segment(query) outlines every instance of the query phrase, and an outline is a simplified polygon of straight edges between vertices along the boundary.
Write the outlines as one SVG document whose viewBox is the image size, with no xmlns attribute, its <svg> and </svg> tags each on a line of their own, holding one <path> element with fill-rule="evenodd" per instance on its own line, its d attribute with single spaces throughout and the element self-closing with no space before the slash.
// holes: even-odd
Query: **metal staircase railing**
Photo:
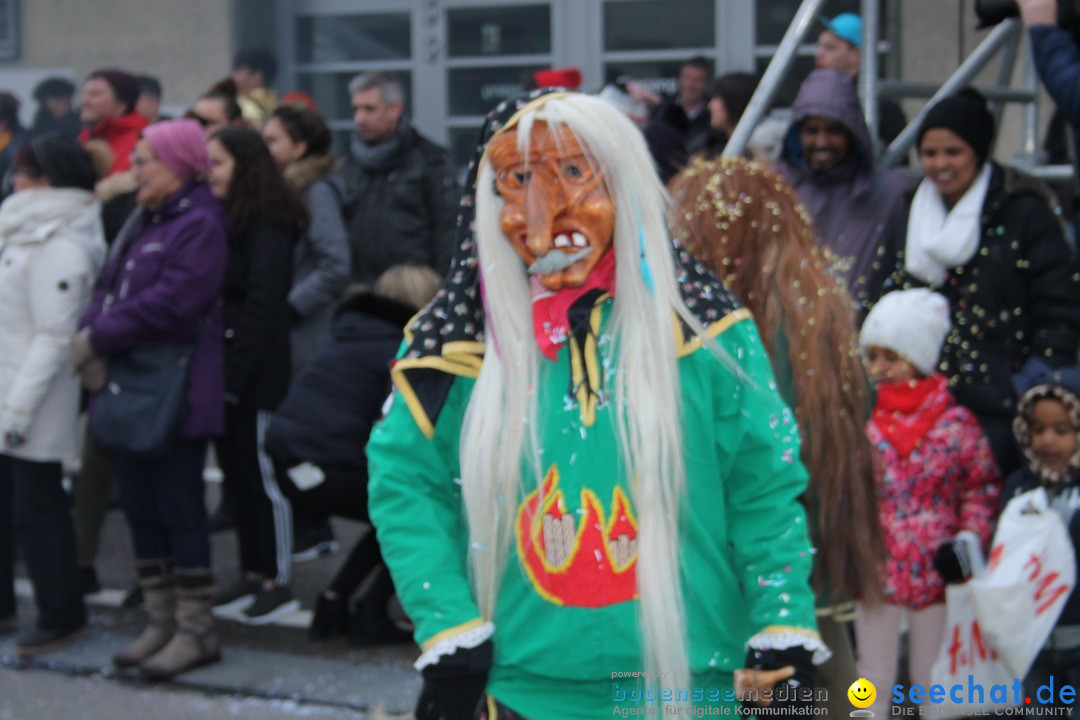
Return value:
<svg viewBox="0 0 1080 720">
<path fill-rule="evenodd" d="M 860 95 L 867 124 L 875 138 L 878 119 L 877 98 L 881 95 L 897 98 L 928 98 L 928 101 L 887 148 L 874 148 L 885 166 L 894 166 L 907 157 L 916 139 L 918 128 L 930 107 L 938 100 L 972 83 L 978 74 L 1000 55 L 1001 59 L 995 85 L 978 87 L 989 101 L 996 120 L 1000 120 L 1006 102 L 1025 104 L 1022 120 L 1022 146 L 1012 161 L 1032 174 L 1047 180 L 1074 179 L 1073 165 L 1046 165 L 1038 141 L 1039 103 L 1038 81 L 1029 47 L 1023 54 L 1024 65 L 1020 87 L 1012 87 L 1012 78 L 1020 53 L 1023 30 L 1020 20 L 1013 18 L 998 24 L 965 59 L 951 76 L 940 85 L 883 80 L 878 77 L 878 52 L 862 52 L 859 82 Z M 766 115 L 782 82 L 789 73 L 800 46 L 805 40 L 821 10 L 824 0 L 803 0 L 723 152 L 729 156 L 742 154 L 753 130 Z M 877 48 L 880 31 L 878 0 L 861 0 L 861 14 L 863 25 L 863 48 Z"/>
</svg>

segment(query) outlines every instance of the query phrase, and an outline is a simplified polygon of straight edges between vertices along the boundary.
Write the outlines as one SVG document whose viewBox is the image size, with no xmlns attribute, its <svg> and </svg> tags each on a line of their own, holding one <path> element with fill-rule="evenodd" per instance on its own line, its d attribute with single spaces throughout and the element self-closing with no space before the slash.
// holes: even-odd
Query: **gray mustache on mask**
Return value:
<svg viewBox="0 0 1080 720">
<path fill-rule="evenodd" d="M 528 267 L 528 273 L 535 275 L 542 275 L 561 271 L 587 256 L 592 252 L 593 248 L 589 247 L 574 253 L 568 254 L 554 250 L 538 259 Z"/>
</svg>

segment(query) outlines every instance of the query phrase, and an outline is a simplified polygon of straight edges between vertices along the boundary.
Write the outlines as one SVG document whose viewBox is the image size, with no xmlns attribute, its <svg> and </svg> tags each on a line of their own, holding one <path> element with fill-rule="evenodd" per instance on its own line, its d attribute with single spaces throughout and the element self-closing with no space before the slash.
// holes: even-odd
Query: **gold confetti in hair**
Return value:
<svg viewBox="0 0 1080 720">
<path fill-rule="evenodd" d="M 817 522 L 815 585 L 821 593 L 825 587 L 873 601 L 882 598 L 877 562 L 884 556 L 884 544 L 878 519 L 873 472 L 873 453 L 864 429 L 869 408 L 869 392 L 858 349 L 853 301 L 821 251 L 811 217 L 790 186 L 768 168 L 741 158 L 696 159 L 669 183 L 674 202 L 671 224 L 672 237 L 712 269 L 753 313 L 786 400 L 793 405 L 801 427 L 803 460 L 811 477 L 810 510 Z"/>
</svg>

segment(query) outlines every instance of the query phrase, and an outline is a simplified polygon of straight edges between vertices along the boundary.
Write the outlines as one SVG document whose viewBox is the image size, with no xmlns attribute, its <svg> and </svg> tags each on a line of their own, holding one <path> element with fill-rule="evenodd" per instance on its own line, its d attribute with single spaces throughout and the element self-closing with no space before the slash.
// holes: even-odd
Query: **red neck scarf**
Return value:
<svg viewBox="0 0 1080 720">
<path fill-rule="evenodd" d="M 871 416 L 871 421 L 903 458 L 908 457 L 924 438 L 940 417 L 953 403 L 952 397 L 947 388 L 947 380 L 942 374 L 935 374 L 925 379 L 908 382 L 884 383 L 878 386 L 877 402 Z"/>
<path fill-rule="evenodd" d="M 568 338 L 569 330 L 568 311 L 575 301 L 588 292 L 595 289 L 602 289 L 614 297 L 615 287 L 615 254 L 610 248 L 597 263 L 582 285 L 574 288 L 566 288 L 553 292 L 544 288 L 536 276 L 530 276 L 530 285 L 532 292 L 532 303 L 534 334 L 540 349 L 546 357 L 552 361 L 556 360 L 558 349 Z"/>
</svg>

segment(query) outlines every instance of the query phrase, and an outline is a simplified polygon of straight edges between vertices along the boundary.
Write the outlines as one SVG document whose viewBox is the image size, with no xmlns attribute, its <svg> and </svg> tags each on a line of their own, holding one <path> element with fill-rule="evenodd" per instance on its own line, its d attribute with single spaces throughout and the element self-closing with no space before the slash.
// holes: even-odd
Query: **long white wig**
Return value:
<svg viewBox="0 0 1080 720">
<path fill-rule="evenodd" d="M 592 157 L 616 208 L 613 250 L 616 254 L 616 288 L 612 313 L 614 347 L 620 349 L 615 372 L 613 417 L 639 523 L 637 573 L 640 630 L 647 672 L 664 672 L 670 688 L 689 687 L 686 625 L 679 557 L 679 509 L 686 482 L 673 310 L 701 331 L 680 297 L 665 217 L 667 198 L 640 132 L 622 115 L 599 99 L 577 94 L 544 96 L 522 110 L 516 123 L 521 151 L 525 155 L 533 123 L 546 122 L 552 131 L 564 125 Z M 486 158 L 478 172 L 476 206 L 476 239 L 486 306 L 486 355 L 465 416 L 461 441 L 462 487 L 470 533 L 470 566 L 478 604 L 485 619 L 493 616 L 501 575 L 513 550 L 513 524 L 520 497 L 534 488 L 523 488 L 523 461 L 531 467 L 538 488 L 543 480 L 538 443 L 537 383 L 541 356 L 533 333 L 530 290 L 525 266 L 499 228 L 499 215 L 504 203 L 493 191 L 494 172 Z"/>
</svg>

